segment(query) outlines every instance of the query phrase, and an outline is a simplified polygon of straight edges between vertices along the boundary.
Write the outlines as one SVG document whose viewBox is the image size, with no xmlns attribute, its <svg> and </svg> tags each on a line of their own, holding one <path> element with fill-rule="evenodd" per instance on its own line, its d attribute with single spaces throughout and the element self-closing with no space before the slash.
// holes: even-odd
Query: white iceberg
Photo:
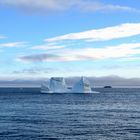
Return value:
<svg viewBox="0 0 140 140">
<path fill-rule="evenodd" d="M 52 77 L 50 80 L 50 91 L 51 91 L 55 93 L 62 93 L 67 92 L 67 87 L 65 81 L 65 79 L 61 77 Z"/>
<path fill-rule="evenodd" d="M 62 77 L 53 77 L 49 80 L 49 84 L 45 83 L 44 82 L 41 86 L 41 93 L 98 93 L 100 92 L 92 91 L 90 84 L 86 78 L 82 77 L 81 78 L 72 88 L 73 89 L 69 89 L 66 84 L 65 79 Z"/>
<path fill-rule="evenodd" d="M 41 93 L 66 93 L 67 91 L 67 87 L 65 81 L 65 79 L 61 77 L 52 77 L 49 82 L 49 87 L 47 84 L 43 83 L 41 87 Z"/>
<path fill-rule="evenodd" d="M 74 85 L 73 90 L 72 88 L 73 93 L 92 93 L 91 87 L 88 81 L 88 80 L 83 77 L 81 77 L 81 79 Z"/>
</svg>

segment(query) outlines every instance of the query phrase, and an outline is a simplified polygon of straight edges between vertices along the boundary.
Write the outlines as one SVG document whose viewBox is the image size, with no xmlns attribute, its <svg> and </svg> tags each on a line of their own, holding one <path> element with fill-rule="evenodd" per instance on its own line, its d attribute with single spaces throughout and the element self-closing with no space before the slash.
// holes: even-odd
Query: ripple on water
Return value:
<svg viewBox="0 0 140 140">
<path fill-rule="evenodd" d="M 11 140 L 20 139 L 25 140 L 29 139 L 32 140 L 36 139 L 53 140 L 91 140 L 95 139 L 104 140 L 116 140 L 121 139 L 132 140 L 134 139 L 139 140 L 140 138 L 140 90 L 137 89 L 136 91 L 131 89 L 122 90 L 118 89 L 111 89 L 108 91 L 104 91 L 104 89 L 99 89 L 101 94 L 87 95 L 64 94 L 58 95 L 46 95 L 38 93 L 21 93 L 10 94 L 8 93 L 4 94 L 0 94 L 0 139 L 5 140 Z"/>
</svg>

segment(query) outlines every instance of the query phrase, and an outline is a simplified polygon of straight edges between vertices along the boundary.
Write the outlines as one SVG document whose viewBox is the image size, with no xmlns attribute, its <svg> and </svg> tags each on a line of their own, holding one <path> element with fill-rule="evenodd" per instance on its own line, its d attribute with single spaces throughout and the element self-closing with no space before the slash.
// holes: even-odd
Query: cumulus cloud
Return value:
<svg viewBox="0 0 140 140">
<path fill-rule="evenodd" d="M 115 46 L 110 46 L 102 48 L 89 48 L 71 49 L 65 49 L 59 50 L 54 54 L 42 54 L 23 56 L 18 57 L 18 60 L 26 62 L 57 62 L 72 61 L 76 61 L 93 60 L 111 59 L 120 59 L 128 57 L 132 57 L 140 54 L 140 43 L 130 43 L 128 44 L 122 44 Z"/>
<path fill-rule="evenodd" d="M 1 0 L 0 3 L 1 5 L 12 6 L 19 8 L 26 9 L 32 11 L 38 11 L 36 12 L 45 11 L 61 11 L 70 10 L 72 8 L 79 9 L 81 11 L 114 11 L 131 11 L 140 12 L 137 9 L 126 6 L 116 5 L 103 3 L 99 2 L 99 0 L 66 0 Z"/>
<path fill-rule="evenodd" d="M 27 42 L 9 42 L 11 43 L 6 43 L 0 44 L 0 48 L 8 48 L 21 47 L 25 47 L 27 44 Z"/>
<path fill-rule="evenodd" d="M 45 41 L 50 42 L 54 42 L 68 40 L 78 40 L 95 41 L 105 41 L 109 40 L 122 38 L 129 37 L 133 36 L 138 35 L 140 34 L 140 23 L 126 23 L 124 24 L 118 25 L 116 26 L 108 27 L 100 29 L 96 29 L 82 32 L 76 33 L 72 33 L 64 35 L 51 38 L 47 39 L 45 39 Z"/>
</svg>

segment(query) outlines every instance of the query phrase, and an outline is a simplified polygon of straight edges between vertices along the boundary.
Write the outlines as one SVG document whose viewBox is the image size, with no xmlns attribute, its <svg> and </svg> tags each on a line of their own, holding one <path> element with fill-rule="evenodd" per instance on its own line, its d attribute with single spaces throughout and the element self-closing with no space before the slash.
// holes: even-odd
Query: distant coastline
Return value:
<svg viewBox="0 0 140 140">
<path fill-rule="evenodd" d="M 0 88 L 39 88 L 42 86 L 38 85 L 18 85 L 12 84 L 14 85 L 10 84 L 8 85 L 0 85 Z M 111 88 L 140 88 L 140 86 L 129 86 L 131 85 L 127 86 L 122 86 L 118 85 L 120 86 L 114 86 Z M 91 89 L 96 88 L 104 88 L 104 86 L 95 86 L 90 88 L 93 88 Z M 106 88 L 104 89 L 108 89 L 110 88 Z"/>
<path fill-rule="evenodd" d="M 140 78 L 125 78 L 117 76 L 105 76 L 103 77 L 86 77 L 90 83 L 91 87 L 94 88 L 103 88 L 103 87 L 108 85 L 114 88 L 140 88 Z M 45 77 L 43 78 L 34 78 L 28 79 L 30 78 L 22 79 L 0 79 L 0 87 L 33 87 L 37 88 L 35 87 L 40 87 L 41 85 L 44 81 L 48 82 L 49 80 L 49 78 Z M 72 86 L 75 82 L 79 80 L 80 77 L 65 77 L 66 82 L 69 87 L 73 87 Z"/>
</svg>

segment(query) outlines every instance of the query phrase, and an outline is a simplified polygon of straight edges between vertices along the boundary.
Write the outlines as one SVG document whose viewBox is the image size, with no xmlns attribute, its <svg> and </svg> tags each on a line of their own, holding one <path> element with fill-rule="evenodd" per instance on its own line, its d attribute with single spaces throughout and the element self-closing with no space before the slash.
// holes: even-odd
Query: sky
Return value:
<svg viewBox="0 0 140 140">
<path fill-rule="evenodd" d="M 0 79 L 9 78 L 22 78 L 26 77 L 33 78 L 60 76 L 66 77 L 73 76 L 95 76 L 99 77 L 111 75 L 115 75 L 126 78 L 140 78 L 140 4 L 140 0 L 131 1 L 133 0 L 58 0 L 0 0 L 0 74 Z"/>
</svg>

